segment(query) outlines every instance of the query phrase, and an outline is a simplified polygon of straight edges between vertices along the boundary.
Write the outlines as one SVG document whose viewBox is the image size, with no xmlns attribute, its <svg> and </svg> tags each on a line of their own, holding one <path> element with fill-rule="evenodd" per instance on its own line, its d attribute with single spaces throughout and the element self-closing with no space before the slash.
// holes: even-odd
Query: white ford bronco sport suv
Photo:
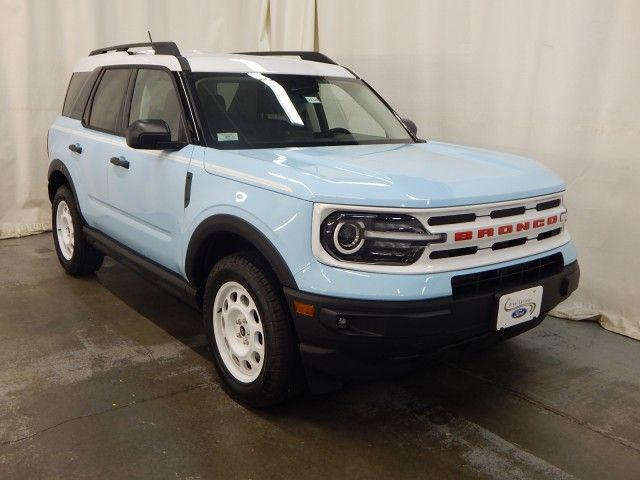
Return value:
<svg viewBox="0 0 640 480">
<path fill-rule="evenodd" d="M 172 41 L 116 46 L 97 50 L 78 62 L 71 77 L 62 112 L 48 132 L 48 189 L 52 205 L 53 238 L 60 263 L 72 275 L 91 274 L 100 268 L 104 254 L 119 259 L 201 309 L 213 360 L 227 391 L 246 405 L 263 406 L 281 402 L 307 384 L 313 393 L 335 388 L 348 380 L 414 367 L 447 348 L 490 343 L 522 333 L 540 323 L 546 313 L 578 287 L 577 253 L 565 228 L 564 181 L 540 164 L 519 156 L 417 139 L 415 124 L 402 118 L 359 76 L 317 52 L 262 52 L 233 54 L 181 53 Z"/>
</svg>

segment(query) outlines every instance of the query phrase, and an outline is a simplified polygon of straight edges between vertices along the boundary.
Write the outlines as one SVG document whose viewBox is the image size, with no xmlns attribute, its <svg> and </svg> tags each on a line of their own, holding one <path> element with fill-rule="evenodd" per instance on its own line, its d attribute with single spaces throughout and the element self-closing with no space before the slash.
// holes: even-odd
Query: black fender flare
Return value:
<svg viewBox="0 0 640 480">
<path fill-rule="evenodd" d="M 50 201 L 52 201 L 56 191 L 52 187 L 51 178 L 54 173 L 59 172 L 65 177 L 68 184 L 74 197 L 75 203 L 83 223 L 86 224 L 82 213 L 81 208 L 75 186 L 71 175 L 67 167 L 61 160 L 56 158 L 51 161 L 49 165 L 47 177 L 48 181 L 48 193 Z"/>
<path fill-rule="evenodd" d="M 196 272 L 196 262 L 201 248 L 210 236 L 219 233 L 229 233 L 237 235 L 251 244 L 267 261 L 281 284 L 286 287 L 297 289 L 297 284 L 288 266 L 280 253 L 269 239 L 254 226 L 245 220 L 229 214 L 218 214 L 207 218 L 200 223 L 191 237 L 187 250 L 185 264 L 185 273 L 191 283 L 195 282 Z"/>
<path fill-rule="evenodd" d="M 77 205 L 78 205 L 78 199 L 74 183 L 70 173 L 65 164 L 60 160 L 56 158 L 51 161 L 49 165 L 47 177 L 48 181 L 48 192 L 50 201 L 52 201 L 55 194 L 55 191 L 52 190 L 51 179 L 52 175 L 56 172 L 62 173 L 66 179 L 70 187 Z"/>
</svg>

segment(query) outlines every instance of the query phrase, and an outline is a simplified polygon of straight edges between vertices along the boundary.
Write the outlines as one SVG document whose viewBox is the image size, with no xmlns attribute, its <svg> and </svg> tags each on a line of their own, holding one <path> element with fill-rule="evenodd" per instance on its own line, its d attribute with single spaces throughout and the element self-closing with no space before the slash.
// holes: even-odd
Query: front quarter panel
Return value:
<svg viewBox="0 0 640 480">
<path fill-rule="evenodd" d="M 215 150 L 197 147 L 192 159 L 190 170 L 193 175 L 190 202 L 185 211 L 185 217 L 183 237 L 183 255 L 182 274 L 186 277 L 186 258 L 189 242 L 198 226 L 204 221 L 216 215 L 231 215 L 253 226 L 269 240 L 284 259 L 292 275 L 309 265 L 312 259 L 310 245 L 312 210 L 312 203 L 269 189 L 207 172 L 204 168 L 204 156 L 206 150 L 213 150 L 207 153 L 209 161 L 215 160 Z"/>
</svg>

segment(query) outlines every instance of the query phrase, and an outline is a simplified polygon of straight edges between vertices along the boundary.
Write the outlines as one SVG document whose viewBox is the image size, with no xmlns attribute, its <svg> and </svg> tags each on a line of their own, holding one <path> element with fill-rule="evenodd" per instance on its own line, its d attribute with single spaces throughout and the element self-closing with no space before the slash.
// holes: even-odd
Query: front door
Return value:
<svg viewBox="0 0 640 480">
<path fill-rule="evenodd" d="M 180 232 L 184 213 L 184 193 L 186 176 L 194 146 L 188 145 L 178 151 L 164 151 L 138 150 L 130 148 L 124 142 L 121 148 L 113 148 L 108 169 L 108 192 L 111 215 L 109 231 L 112 237 L 150 259 L 174 271 L 179 271 L 180 246 L 177 238 Z M 135 71 L 130 92 L 130 101 L 125 102 L 124 120 L 126 126 L 139 119 L 162 119 L 169 125 L 173 140 L 187 141 L 184 115 L 173 74 L 165 69 L 146 68 Z"/>
</svg>

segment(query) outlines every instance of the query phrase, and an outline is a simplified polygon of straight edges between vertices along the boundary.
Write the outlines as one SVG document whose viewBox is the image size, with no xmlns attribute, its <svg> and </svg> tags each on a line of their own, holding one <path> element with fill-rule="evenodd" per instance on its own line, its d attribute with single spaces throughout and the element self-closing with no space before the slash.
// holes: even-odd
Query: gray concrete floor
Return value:
<svg viewBox="0 0 640 480">
<path fill-rule="evenodd" d="M 330 395 L 306 397 L 272 411 L 256 413 L 238 406 L 223 393 L 205 347 L 198 314 L 109 259 L 95 278 L 77 279 L 65 275 L 57 262 L 50 235 L 0 241 L 0 478 L 251 478 L 255 479 L 306 478 L 396 479 L 435 478 L 531 478 L 640 479 L 640 343 L 603 330 L 594 324 L 580 324 L 549 318 L 538 328 L 473 357 L 425 366 L 424 373 L 396 380 L 354 386 Z"/>
</svg>

